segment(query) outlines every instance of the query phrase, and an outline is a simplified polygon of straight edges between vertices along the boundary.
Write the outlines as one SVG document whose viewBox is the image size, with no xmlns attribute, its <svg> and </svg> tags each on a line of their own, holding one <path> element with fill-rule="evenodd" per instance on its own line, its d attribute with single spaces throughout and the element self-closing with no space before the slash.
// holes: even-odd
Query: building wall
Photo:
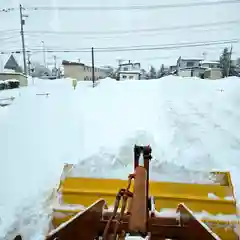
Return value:
<svg viewBox="0 0 240 240">
<path fill-rule="evenodd" d="M 191 77 L 191 70 L 189 69 L 185 70 L 180 70 L 179 72 L 179 76 L 184 77 Z"/>
<path fill-rule="evenodd" d="M 220 64 L 218 63 L 204 63 L 203 62 L 202 67 L 207 68 L 220 68 Z"/>
<path fill-rule="evenodd" d="M 84 80 L 84 71 L 83 66 L 77 65 L 64 65 L 64 77 L 69 78 L 74 78 L 78 80 Z"/>
<path fill-rule="evenodd" d="M 139 74 L 140 75 L 141 74 L 135 73 L 120 73 L 120 81 L 123 80 L 121 81 L 128 80 L 139 80 L 140 78 Z"/>
<path fill-rule="evenodd" d="M 120 65 L 120 69 L 118 70 L 123 71 L 131 71 L 140 70 L 140 63 L 128 63 L 130 64 L 126 64 Z"/>
<path fill-rule="evenodd" d="M 186 77 L 197 77 L 201 78 L 205 71 L 205 69 L 201 68 L 195 68 L 191 69 L 180 69 L 179 74 L 179 76 Z"/>
<path fill-rule="evenodd" d="M 78 80 L 79 81 L 85 81 L 92 80 L 92 67 L 87 66 L 75 65 L 64 65 L 64 75 L 65 77 L 74 78 Z M 95 68 L 95 80 L 96 80 L 107 77 L 107 73 L 103 70 L 99 68 Z"/>
<path fill-rule="evenodd" d="M 210 69 L 206 71 L 205 70 L 204 77 L 205 78 L 214 80 L 223 78 L 222 77 L 222 74 L 221 69 Z"/>
<path fill-rule="evenodd" d="M 22 86 L 26 86 L 28 85 L 28 81 L 27 76 L 24 75 L 20 73 L 0 73 L 0 80 L 4 80 L 2 81 L 6 80 L 13 79 L 19 80 L 21 88 Z"/>
<path fill-rule="evenodd" d="M 181 60 L 179 64 L 180 69 L 181 68 L 185 68 L 190 67 L 188 68 L 193 67 L 199 67 L 199 65 L 201 61 L 202 60 Z"/>
</svg>

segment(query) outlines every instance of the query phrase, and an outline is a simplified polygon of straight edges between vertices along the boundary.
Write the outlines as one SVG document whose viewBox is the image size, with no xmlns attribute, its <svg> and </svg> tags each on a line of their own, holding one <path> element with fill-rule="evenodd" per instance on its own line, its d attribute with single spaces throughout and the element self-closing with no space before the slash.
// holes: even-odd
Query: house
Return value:
<svg viewBox="0 0 240 240">
<path fill-rule="evenodd" d="M 177 61 L 177 73 L 179 76 L 186 77 L 199 77 L 203 78 L 203 75 L 205 70 L 206 69 L 201 67 L 201 61 L 203 61 L 202 59 L 198 58 L 189 58 L 191 59 L 183 58 L 179 57 L 179 58 Z"/>
<path fill-rule="evenodd" d="M 80 62 L 69 61 L 63 60 L 62 65 L 63 65 L 64 77 L 69 78 L 74 78 L 78 80 L 79 81 L 85 81 L 92 80 L 92 67 L 84 64 Z M 94 69 L 94 74 L 95 80 L 98 80 L 107 77 L 107 72 L 105 69 L 96 67 Z"/>
<path fill-rule="evenodd" d="M 4 66 L 4 72 L 0 72 L 0 81 L 11 80 L 9 79 L 18 80 L 20 84 L 20 86 L 27 86 L 28 84 L 28 80 L 26 75 L 24 75 L 22 69 L 17 62 L 13 55 L 11 55 L 8 60 Z"/>
<path fill-rule="evenodd" d="M 222 76 L 220 65 L 220 61 L 205 61 L 199 58 L 193 59 L 183 59 L 180 57 L 177 62 L 177 71 L 179 76 L 186 77 L 196 77 L 204 79 L 204 78 L 213 79 L 220 79 Z"/>
<path fill-rule="evenodd" d="M 130 60 L 127 62 L 119 64 L 119 68 L 118 73 L 120 82 L 122 80 L 140 80 L 141 72 L 141 67 L 140 63 L 132 63 Z"/>
</svg>

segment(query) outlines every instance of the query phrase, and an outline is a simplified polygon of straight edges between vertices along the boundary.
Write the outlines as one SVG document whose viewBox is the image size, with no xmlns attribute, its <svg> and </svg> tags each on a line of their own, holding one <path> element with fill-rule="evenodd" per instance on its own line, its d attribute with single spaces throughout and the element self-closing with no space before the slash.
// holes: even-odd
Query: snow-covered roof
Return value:
<svg viewBox="0 0 240 240">
<path fill-rule="evenodd" d="M 181 58 L 181 61 L 201 61 L 204 59 L 200 58 Z"/>
<path fill-rule="evenodd" d="M 219 61 L 203 61 L 200 63 L 205 64 L 219 64 Z"/>
<path fill-rule="evenodd" d="M 119 65 L 121 66 L 128 65 L 132 65 L 139 64 L 140 66 L 140 62 L 134 61 L 122 61 L 122 63 L 121 61 Z"/>
<path fill-rule="evenodd" d="M 62 61 L 62 65 L 73 65 L 84 66 L 84 64 L 79 62 L 76 62 L 64 60 Z"/>
<path fill-rule="evenodd" d="M 195 67 L 190 67 L 180 68 L 180 72 L 182 70 L 192 70 L 193 69 L 194 70 L 199 69 L 203 69 L 203 70 L 208 68 L 204 67 L 197 66 Z"/>
</svg>

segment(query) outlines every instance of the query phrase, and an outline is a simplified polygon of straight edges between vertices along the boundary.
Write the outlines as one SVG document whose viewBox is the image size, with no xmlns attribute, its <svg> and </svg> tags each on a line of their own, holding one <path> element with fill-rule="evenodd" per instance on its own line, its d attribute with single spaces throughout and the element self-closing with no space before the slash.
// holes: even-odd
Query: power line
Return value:
<svg viewBox="0 0 240 240">
<path fill-rule="evenodd" d="M 116 11 L 123 10 L 153 10 L 160 9 L 181 8 L 188 7 L 209 6 L 222 5 L 229 4 L 240 3 L 240 0 L 220 0 L 218 1 L 198 2 L 192 3 L 194 2 L 186 3 L 170 4 L 146 5 L 142 5 L 122 6 L 74 6 L 68 7 L 70 6 L 52 7 L 47 6 L 31 7 L 27 7 L 24 9 L 29 10 L 54 10 L 75 11 L 109 11 L 118 10 Z"/>
<path fill-rule="evenodd" d="M 177 44 L 154 45 L 144 45 L 132 46 L 126 47 L 128 46 L 122 47 L 111 47 L 99 48 L 95 48 L 95 52 L 112 52 L 133 51 L 144 51 L 149 50 L 147 51 L 156 50 L 167 50 L 185 48 L 197 47 L 201 46 L 220 45 L 225 44 L 236 43 L 240 42 L 240 39 L 233 39 L 231 40 L 220 40 L 216 41 L 200 42 L 185 43 Z M 91 52 L 91 48 L 81 48 L 77 49 L 59 49 L 53 50 L 55 49 L 47 50 L 44 51 L 51 53 L 57 52 L 60 53 L 69 53 L 80 52 L 82 53 L 87 52 Z M 39 53 L 43 51 L 39 49 L 29 49 L 28 52 Z M 7 53 L 11 53 L 11 51 L 6 52 L 2 50 L 1 54 Z M 16 51 L 16 53 L 21 53 L 21 51 Z"/>
<path fill-rule="evenodd" d="M 10 29 L 8 30 L 1 30 L 0 33 L 6 33 L 7 34 L 8 33 L 13 34 L 11 33 L 19 32 L 19 30 L 17 29 Z"/>
<path fill-rule="evenodd" d="M 23 10 L 30 10 L 34 11 L 39 10 L 53 10 L 74 11 L 110 11 L 117 10 L 115 11 L 126 10 L 150 10 L 163 9 L 180 8 L 189 7 L 208 6 L 212 6 L 229 4 L 240 3 L 240 0 L 219 0 L 219 1 L 197 2 L 193 3 L 193 2 L 186 3 L 170 4 L 146 5 L 142 5 L 122 6 L 70 6 L 72 7 L 66 6 L 57 7 L 43 6 L 35 6 L 23 7 Z M 1 7 L 0 12 L 7 13 L 18 10 L 18 8 L 2 8 Z"/>
<path fill-rule="evenodd" d="M 125 46 L 111 47 L 93 48 L 97 51 L 106 50 L 110 50 L 133 49 L 137 49 L 153 47 L 173 47 L 188 46 L 203 44 L 203 45 L 208 44 L 212 45 L 217 44 L 234 43 L 236 43 L 240 41 L 240 39 L 231 39 L 229 40 L 222 40 L 206 41 L 194 42 L 176 43 L 160 45 L 159 44 L 143 45 L 137 45 Z M 85 50 L 89 48 L 87 48 L 79 48 L 76 50 Z"/>
<path fill-rule="evenodd" d="M 154 32 L 171 31 L 175 30 L 188 29 L 205 27 L 210 26 L 219 26 L 240 23 L 240 22 L 239 18 L 238 20 L 227 21 L 223 22 L 217 22 L 201 24 L 185 25 L 181 25 L 166 27 L 159 28 L 139 29 L 125 30 L 121 30 L 101 31 L 24 31 L 28 34 L 61 34 L 65 35 L 70 34 L 74 34 L 97 35 L 126 34 L 131 33 L 135 33 Z"/>
</svg>

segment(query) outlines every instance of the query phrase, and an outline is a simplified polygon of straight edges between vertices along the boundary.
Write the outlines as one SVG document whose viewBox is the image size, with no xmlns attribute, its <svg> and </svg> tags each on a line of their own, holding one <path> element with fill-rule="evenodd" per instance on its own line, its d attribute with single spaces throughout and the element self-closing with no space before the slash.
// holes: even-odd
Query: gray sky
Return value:
<svg viewBox="0 0 240 240">
<path fill-rule="evenodd" d="M 142 29 L 161 28 L 175 26 L 182 26 L 198 24 L 209 24 L 219 22 L 226 22 L 240 20 L 239 12 L 240 3 L 222 5 L 166 9 L 127 11 L 59 11 L 54 10 L 50 11 L 32 11 L 26 12 L 29 16 L 26 21 L 25 31 L 96 31 L 137 30 Z M 41 40 L 45 42 L 46 48 L 63 49 L 102 47 L 111 47 L 141 45 L 159 45 L 176 43 L 210 41 L 240 38 L 240 32 L 239 23 L 224 25 L 189 29 L 177 29 L 169 31 L 149 32 L 142 32 L 126 34 L 99 35 L 88 35 L 84 34 L 72 35 L 26 34 L 26 44 L 28 48 L 41 49 Z M 116 65 L 118 58 L 135 60 L 142 62 L 142 67 L 147 68 L 150 63 L 159 68 L 162 63 L 167 65 L 171 64 L 175 64 L 177 59 L 180 55 L 184 57 L 202 57 L 204 51 L 208 60 L 218 59 L 220 53 L 225 46 L 230 46 L 230 44 L 223 45 L 187 48 L 172 50 L 138 51 L 130 52 L 96 53 L 95 58 L 97 65 L 105 65 L 107 64 Z M 86 1 L 72 0 L 21 0 L 22 6 L 121 6 L 144 5 L 168 4 L 202 2 L 207 0 L 169 0 L 165 1 L 155 0 L 124 0 L 120 1 L 112 0 L 90 0 Z M 21 46 L 19 31 L 1 32 L 0 41 L 0 51 L 5 50 L 18 50 Z M 19 11 L 15 11 L 8 13 L 0 12 L 0 31 L 11 30 L 19 30 Z M 91 59 L 90 53 L 56 53 L 58 60 L 75 60 L 80 59 L 85 63 L 90 63 Z M 18 7 L 20 0 L 0 0 L 0 8 L 11 7 Z M 240 57 L 240 43 L 233 44 L 233 58 Z M 35 53 L 31 56 L 33 60 L 43 61 L 43 53 Z M 47 53 L 48 63 L 52 63 L 54 53 Z M 21 55 L 17 54 L 17 59 L 22 62 Z M 8 56 L 6 55 L 1 58 L 3 63 Z"/>
</svg>

